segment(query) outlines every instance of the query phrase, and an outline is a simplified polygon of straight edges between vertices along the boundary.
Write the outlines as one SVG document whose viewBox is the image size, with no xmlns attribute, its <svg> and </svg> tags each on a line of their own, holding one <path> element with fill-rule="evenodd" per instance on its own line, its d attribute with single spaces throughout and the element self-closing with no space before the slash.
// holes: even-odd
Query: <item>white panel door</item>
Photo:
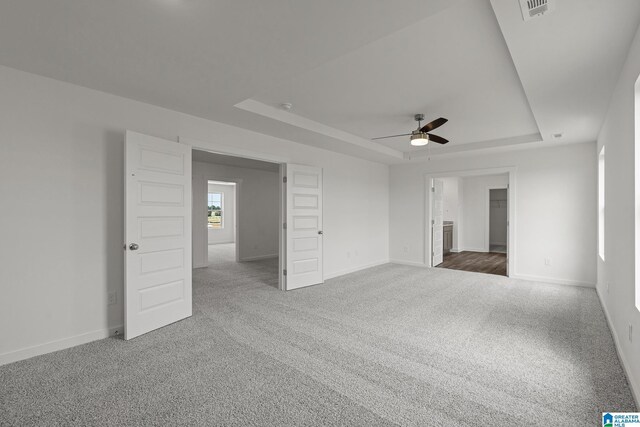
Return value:
<svg viewBox="0 0 640 427">
<path fill-rule="evenodd" d="M 191 146 L 128 131 L 126 132 L 125 166 L 125 339 L 130 339 L 192 315 L 192 303 L 191 190 L 192 177 L 191 168 Z"/>
<path fill-rule="evenodd" d="M 432 185 L 432 266 L 437 266 L 443 262 L 443 180 L 434 179 Z"/>
<path fill-rule="evenodd" d="M 286 171 L 287 180 L 286 187 L 286 210 L 287 214 L 286 243 L 286 274 L 285 281 L 287 290 L 323 283 L 323 269 L 322 172 L 321 168 L 291 164 L 287 164 Z"/>
<path fill-rule="evenodd" d="M 510 203 L 509 196 L 509 185 L 507 185 L 507 222 L 506 220 L 507 224 L 506 247 L 506 274 L 508 278 L 509 276 L 509 257 L 510 249 L 509 245 L 510 237 L 509 239 L 510 231 L 510 225 L 509 210 L 510 212 L 509 203 Z"/>
</svg>

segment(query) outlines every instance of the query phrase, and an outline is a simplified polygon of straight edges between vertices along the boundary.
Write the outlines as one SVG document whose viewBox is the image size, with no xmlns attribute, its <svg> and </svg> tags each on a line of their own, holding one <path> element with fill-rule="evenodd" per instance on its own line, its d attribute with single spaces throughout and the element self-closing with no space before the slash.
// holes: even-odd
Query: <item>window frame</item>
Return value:
<svg viewBox="0 0 640 427">
<path fill-rule="evenodd" d="M 598 243 L 598 254 L 603 263 L 605 260 L 605 229 L 606 207 L 606 200 L 605 193 L 606 195 L 605 179 L 606 163 L 605 158 L 606 154 L 605 146 L 603 145 L 598 155 Z"/>
<path fill-rule="evenodd" d="M 207 191 L 207 228 L 210 229 L 217 230 L 224 229 L 224 192 L 213 192 Z M 212 216 L 213 212 L 219 212 L 220 222 L 218 228 L 212 225 L 213 223 L 208 220 Z M 215 203 L 215 201 L 210 199 L 212 195 L 219 195 L 219 201 L 220 209 L 209 209 L 213 205 L 210 203 Z"/>
</svg>

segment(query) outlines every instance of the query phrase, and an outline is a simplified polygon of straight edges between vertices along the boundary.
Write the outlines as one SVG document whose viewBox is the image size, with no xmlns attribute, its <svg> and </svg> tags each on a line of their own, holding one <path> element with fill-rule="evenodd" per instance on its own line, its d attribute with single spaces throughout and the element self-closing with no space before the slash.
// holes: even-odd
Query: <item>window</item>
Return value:
<svg viewBox="0 0 640 427">
<path fill-rule="evenodd" d="M 635 282 L 635 305 L 637 310 L 640 310 L 640 222 L 640 77 L 638 77 L 634 86 L 634 132 L 634 170 L 635 198 L 634 202 L 635 206 Z"/>
<path fill-rule="evenodd" d="M 223 228 L 223 193 L 208 193 L 208 228 L 221 229 Z"/>
<path fill-rule="evenodd" d="M 598 208 L 599 206 L 598 215 L 598 252 L 600 257 L 604 262 L 605 258 L 605 247 L 604 243 L 605 237 L 605 147 L 603 146 L 599 154 L 598 161 Z"/>
</svg>

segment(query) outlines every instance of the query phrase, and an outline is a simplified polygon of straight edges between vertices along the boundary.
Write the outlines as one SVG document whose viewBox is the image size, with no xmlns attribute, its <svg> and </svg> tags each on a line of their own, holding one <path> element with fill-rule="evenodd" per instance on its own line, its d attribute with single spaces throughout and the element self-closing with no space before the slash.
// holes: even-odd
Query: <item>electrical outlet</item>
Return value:
<svg viewBox="0 0 640 427">
<path fill-rule="evenodd" d="M 115 291 L 113 291 L 108 293 L 108 305 L 115 305 L 117 302 L 117 292 Z"/>
<path fill-rule="evenodd" d="M 552 262 L 551 264 L 551 259 L 549 258 L 545 258 L 544 260 L 544 264 L 547 266 L 551 266 Z"/>
<path fill-rule="evenodd" d="M 628 327 L 628 334 L 629 342 L 632 342 L 632 333 L 633 329 L 632 328 L 632 324 L 629 324 Z"/>
<path fill-rule="evenodd" d="M 403 248 L 403 252 L 406 253 L 408 253 L 408 246 L 404 246 Z"/>
</svg>

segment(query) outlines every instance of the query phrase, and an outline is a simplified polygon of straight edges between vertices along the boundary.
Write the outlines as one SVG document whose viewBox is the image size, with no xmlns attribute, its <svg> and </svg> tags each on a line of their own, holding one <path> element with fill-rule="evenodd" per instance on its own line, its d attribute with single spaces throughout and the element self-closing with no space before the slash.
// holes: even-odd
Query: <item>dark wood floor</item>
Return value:
<svg viewBox="0 0 640 427">
<path fill-rule="evenodd" d="M 490 252 L 489 253 L 464 251 L 457 253 L 450 253 L 444 256 L 444 261 L 436 267 L 458 270 L 485 273 L 506 276 L 506 254 Z"/>
</svg>

